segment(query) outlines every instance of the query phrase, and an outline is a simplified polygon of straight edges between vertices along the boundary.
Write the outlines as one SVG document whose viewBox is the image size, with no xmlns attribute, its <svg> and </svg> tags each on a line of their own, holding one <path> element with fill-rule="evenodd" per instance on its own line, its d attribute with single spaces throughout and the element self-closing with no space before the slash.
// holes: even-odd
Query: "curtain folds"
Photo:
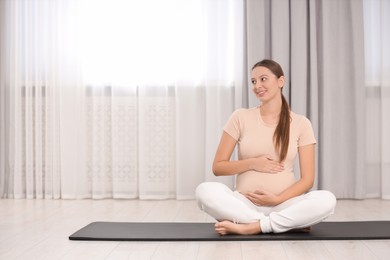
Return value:
<svg viewBox="0 0 390 260">
<path fill-rule="evenodd" d="M 390 2 L 381 0 L 364 0 L 364 15 L 365 21 L 364 25 L 365 31 L 365 77 L 367 108 L 366 115 L 367 121 L 366 125 L 367 133 L 366 132 L 367 145 L 365 152 L 366 159 L 365 161 L 367 174 L 365 179 L 367 184 L 367 194 L 371 197 L 381 197 L 390 200 L 390 139 L 388 134 L 390 130 L 390 61 L 390 52 L 388 47 L 390 43 L 390 19 L 388 15 L 390 12 Z"/>
<path fill-rule="evenodd" d="M 0 0 L 0 198 L 92 198 L 193 199 L 196 186 L 203 181 L 221 181 L 233 188 L 234 177 L 215 177 L 211 172 L 212 160 L 225 122 L 235 109 L 259 105 L 251 90 L 249 76 L 252 65 L 265 58 L 272 58 L 282 64 L 287 80 L 283 90 L 293 110 L 310 118 L 317 138 L 317 172 L 316 187 L 334 192 L 338 198 L 390 197 L 388 121 L 389 102 L 388 29 L 388 2 L 381 0 L 325 0 L 308 1 L 304 0 L 181 1 L 177 0 L 162 1 L 88 0 L 52 1 Z"/>
<path fill-rule="evenodd" d="M 323 35 L 321 43 L 320 66 L 322 76 L 320 82 L 319 89 L 319 140 L 322 147 L 320 151 L 319 168 L 322 172 L 320 187 L 333 190 L 338 197 L 364 198 L 366 194 L 365 180 L 366 176 L 365 165 L 365 155 L 364 151 L 365 145 L 365 119 L 364 115 L 366 107 L 364 76 L 364 32 L 355 28 L 363 28 L 363 7 L 361 1 L 323 1 L 321 6 L 322 18 L 321 22 Z M 333 13 L 333 15 L 323 15 L 326 13 Z"/>
</svg>

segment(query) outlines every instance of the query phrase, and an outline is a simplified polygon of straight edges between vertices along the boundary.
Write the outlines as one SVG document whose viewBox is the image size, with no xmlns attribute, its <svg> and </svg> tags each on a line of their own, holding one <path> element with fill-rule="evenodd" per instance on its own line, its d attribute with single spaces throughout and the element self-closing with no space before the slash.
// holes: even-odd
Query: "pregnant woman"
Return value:
<svg viewBox="0 0 390 260">
<path fill-rule="evenodd" d="M 280 65 L 272 60 L 263 60 L 253 66 L 251 74 L 252 90 L 260 102 L 258 107 L 236 110 L 226 124 L 213 163 L 213 171 L 216 176 L 236 175 L 236 188 L 232 190 L 222 183 L 214 182 L 206 182 L 199 185 L 196 190 L 196 195 L 200 208 L 218 221 L 215 225 L 215 231 L 221 235 L 232 233 L 245 235 L 271 232 L 278 233 L 293 230 L 310 231 L 311 226 L 322 221 L 333 213 L 336 203 L 336 198 L 331 192 L 322 190 L 309 191 L 313 185 L 315 177 L 315 147 L 316 141 L 310 121 L 304 116 L 292 112 L 282 92 L 285 81 L 284 73 Z M 299 159 L 300 171 L 300 177 L 296 179 L 293 172 L 293 165 L 296 155 Z M 230 160 L 231 156 L 237 144 L 238 160 L 234 161 Z"/>
</svg>

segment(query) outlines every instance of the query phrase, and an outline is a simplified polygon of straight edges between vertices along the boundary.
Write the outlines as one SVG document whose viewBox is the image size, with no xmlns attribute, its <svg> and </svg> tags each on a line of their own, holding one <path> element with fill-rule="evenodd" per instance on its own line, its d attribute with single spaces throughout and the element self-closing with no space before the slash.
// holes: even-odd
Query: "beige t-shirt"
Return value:
<svg viewBox="0 0 390 260">
<path fill-rule="evenodd" d="M 236 189 L 240 192 L 247 192 L 259 189 L 266 190 L 278 194 L 296 182 L 293 171 L 294 160 L 298 151 L 298 147 L 316 143 L 311 123 L 306 117 L 291 112 L 290 139 L 287 156 L 284 162 L 284 172 L 275 173 L 268 173 L 253 171 L 249 171 L 238 174 L 236 182 Z M 233 113 L 223 129 L 224 131 L 238 141 L 238 160 L 256 157 L 263 155 L 268 154 L 275 160 L 279 160 L 279 156 L 275 149 L 273 141 L 273 135 L 277 125 L 269 125 L 262 120 L 259 107 L 247 109 L 238 109 Z"/>
</svg>

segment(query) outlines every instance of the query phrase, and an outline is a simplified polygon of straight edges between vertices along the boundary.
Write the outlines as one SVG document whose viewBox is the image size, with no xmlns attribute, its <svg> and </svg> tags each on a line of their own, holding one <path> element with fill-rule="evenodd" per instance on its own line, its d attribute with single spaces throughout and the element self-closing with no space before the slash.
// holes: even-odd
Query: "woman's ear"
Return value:
<svg viewBox="0 0 390 260">
<path fill-rule="evenodd" d="M 286 77 L 282 76 L 280 78 L 279 76 L 278 82 L 279 88 L 283 88 L 283 87 L 285 83 L 285 78 Z"/>
</svg>

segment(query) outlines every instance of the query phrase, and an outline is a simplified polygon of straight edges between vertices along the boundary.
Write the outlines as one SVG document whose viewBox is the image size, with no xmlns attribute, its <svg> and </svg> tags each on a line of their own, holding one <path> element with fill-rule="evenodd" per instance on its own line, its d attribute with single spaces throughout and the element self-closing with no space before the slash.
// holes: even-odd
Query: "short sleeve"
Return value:
<svg viewBox="0 0 390 260">
<path fill-rule="evenodd" d="M 240 113 L 241 109 L 234 111 L 223 128 L 224 131 L 236 140 L 239 141 L 241 134 L 241 128 Z"/>
<path fill-rule="evenodd" d="M 302 117 L 301 123 L 300 126 L 300 133 L 298 141 L 298 147 L 316 143 L 316 141 L 313 130 L 312 125 L 309 119 L 305 117 Z"/>
</svg>

